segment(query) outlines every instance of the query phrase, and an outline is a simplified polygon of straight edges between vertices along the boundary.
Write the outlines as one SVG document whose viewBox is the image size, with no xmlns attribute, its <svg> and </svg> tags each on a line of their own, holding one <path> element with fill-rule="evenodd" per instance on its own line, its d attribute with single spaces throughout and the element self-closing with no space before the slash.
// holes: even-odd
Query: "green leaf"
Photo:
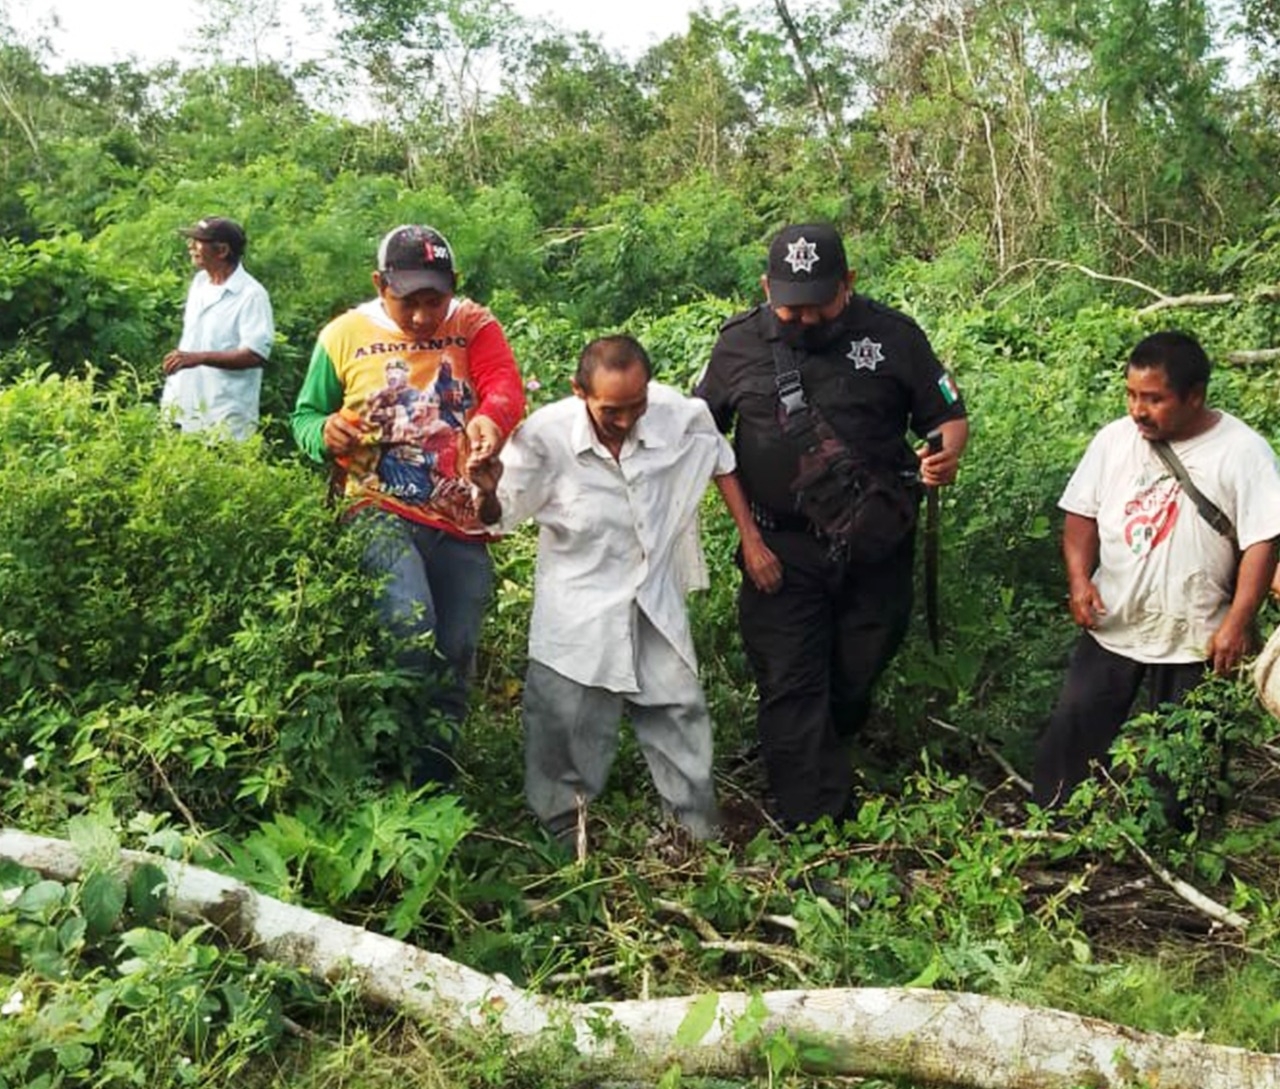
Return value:
<svg viewBox="0 0 1280 1089">
<path fill-rule="evenodd" d="M 664 1071 L 657 1085 L 657 1089 L 680 1089 L 682 1081 L 682 1070 L 681 1066 L 678 1062 L 674 1062 Z"/>
<path fill-rule="evenodd" d="M 1048 517 L 1042 514 L 1035 515 L 1026 531 L 1026 535 L 1029 539 L 1040 540 L 1046 539 L 1050 536 L 1052 528 Z"/>
<path fill-rule="evenodd" d="M 68 963 L 61 951 L 53 947 L 52 942 L 47 945 L 41 945 L 29 950 L 25 959 L 26 966 L 39 975 L 51 980 L 61 980 L 68 975 Z M 56 934 L 52 931 L 45 932 L 56 942 Z"/>
<path fill-rule="evenodd" d="M 733 1028 L 733 1035 L 735 1043 L 742 1045 L 755 1040 L 760 1034 L 763 1026 L 768 1016 L 768 1009 L 760 995 L 755 992 L 748 1003 L 747 1008 L 735 1022 Z"/>
<path fill-rule="evenodd" d="M 135 954 L 139 959 L 152 960 L 162 957 L 173 947 L 173 939 L 163 932 L 143 927 L 139 927 L 128 931 L 120 937 L 122 946 Z"/>
<path fill-rule="evenodd" d="M 149 862 L 135 868 L 128 881 L 128 901 L 131 909 L 141 923 L 149 926 L 163 910 L 168 889 L 168 882 L 165 872 L 159 867 Z"/>
<path fill-rule="evenodd" d="M 25 887 L 34 883 L 39 880 L 39 873 L 10 859 L 0 859 L 0 889 L 11 889 Z"/>
<path fill-rule="evenodd" d="M 120 918 L 126 901 L 127 892 L 125 884 L 120 875 L 98 872 L 91 875 L 84 883 L 81 895 L 82 910 L 87 924 L 90 937 L 100 937 L 108 933 Z"/>
<path fill-rule="evenodd" d="M 250 1005 L 250 1000 L 248 995 L 242 987 L 235 983 L 225 983 L 218 988 L 228 1018 L 233 1019 L 241 1015 Z"/>
<path fill-rule="evenodd" d="M 909 988 L 931 988 L 941 975 L 943 967 L 942 960 L 935 954 L 929 964 L 912 980 L 904 985 Z"/>
<path fill-rule="evenodd" d="M 42 880 L 26 888 L 14 903 L 13 908 L 21 914 L 32 915 L 42 915 L 64 902 L 66 888 L 59 882 L 48 880 Z"/>
<path fill-rule="evenodd" d="M 714 1025 L 719 1003 L 719 996 L 713 992 L 696 998 L 682 1021 L 676 1033 L 675 1040 L 676 1046 L 683 1049 L 692 1048 L 701 1042 Z"/>
<path fill-rule="evenodd" d="M 75 950 L 83 943 L 87 929 L 85 921 L 81 916 L 74 915 L 66 918 L 58 928 L 57 933 L 58 946 L 62 951 L 69 952 Z"/>
<path fill-rule="evenodd" d="M 72 1043 L 56 1048 L 57 1061 L 60 1068 L 70 1073 L 75 1073 L 86 1069 L 89 1065 L 93 1058 L 93 1050 L 83 1044 L 77 1043 Z"/>
</svg>

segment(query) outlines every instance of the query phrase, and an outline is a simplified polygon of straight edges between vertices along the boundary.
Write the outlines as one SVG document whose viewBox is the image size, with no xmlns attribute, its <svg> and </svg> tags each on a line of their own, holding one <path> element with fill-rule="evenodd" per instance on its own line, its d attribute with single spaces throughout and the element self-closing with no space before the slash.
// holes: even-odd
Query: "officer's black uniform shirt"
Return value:
<svg viewBox="0 0 1280 1089">
<path fill-rule="evenodd" d="M 942 422 L 966 416 L 963 401 L 919 326 L 900 312 L 856 294 L 839 319 L 840 335 L 818 349 L 794 352 L 807 400 L 818 409 L 856 457 L 880 466 L 914 470 L 919 462 L 905 438 L 908 427 L 921 437 Z M 740 476 L 750 501 L 781 515 L 796 510 L 790 485 L 797 475 L 798 449 L 781 428 L 773 346 L 779 335 L 778 324 L 769 306 L 761 306 L 726 321 L 695 394 L 706 401 L 722 433 L 733 432 Z"/>
</svg>

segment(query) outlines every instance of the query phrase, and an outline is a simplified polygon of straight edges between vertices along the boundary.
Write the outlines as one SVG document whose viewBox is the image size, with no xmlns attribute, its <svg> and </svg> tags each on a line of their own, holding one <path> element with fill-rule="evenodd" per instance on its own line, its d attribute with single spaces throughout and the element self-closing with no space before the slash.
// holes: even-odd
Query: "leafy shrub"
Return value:
<svg viewBox="0 0 1280 1089">
<path fill-rule="evenodd" d="M 76 234 L 24 244 L 0 239 L 0 381 L 11 380 L 19 373 L 5 367 L 5 353 L 19 346 L 51 362 L 51 368 L 60 374 L 83 373 L 87 367 L 107 376 L 114 374 L 121 360 L 158 362 L 164 346 L 175 340 L 173 314 L 180 314 L 180 300 L 175 300 L 172 279 L 138 269 L 116 265 Z"/>
<path fill-rule="evenodd" d="M 190 790 L 207 820 L 223 820 L 233 799 L 298 796 L 341 800 L 347 787 L 369 775 L 399 733 L 400 711 L 410 680 L 392 667 L 393 651 L 378 633 L 354 543 L 323 504 L 323 483 L 306 469 L 264 460 L 260 444 L 213 442 L 161 428 L 154 406 L 134 404 L 120 385 L 99 391 L 88 381 L 48 377 L 24 379 L 0 394 L 0 616 L 0 737 L 14 758 L 71 753 L 71 767 L 91 768 L 126 798 L 159 787 L 180 798 Z"/>
<path fill-rule="evenodd" d="M 638 190 L 622 193 L 596 211 L 594 229 L 581 237 L 571 262 L 558 276 L 579 317 L 586 324 L 617 324 L 638 311 L 662 312 L 704 296 L 734 297 L 749 291 L 763 266 L 762 247 L 756 235 L 756 219 L 740 197 L 708 176 L 698 175 L 673 187 L 660 201 L 650 201 Z"/>
<path fill-rule="evenodd" d="M 6 961 L 15 965 L 16 975 L 0 974 L 0 988 L 7 997 L 0 1021 L 0 1086 L 52 1087 L 86 1082 L 93 1075 L 101 1085 L 189 1086 L 233 1082 L 254 1057 L 274 1048 L 284 1031 L 280 1000 L 293 989 L 285 973 L 270 967 L 252 967 L 244 953 L 218 948 L 210 926 L 197 926 L 176 937 L 156 928 L 164 904 L 156 891 L 165 884 L 164 873 L 150 864 L 138 867 L 127 881 L 119 869 L 119 841 L 108 825 L 94 818 L 83 818 L 71 824 L 71 839 L 87 864 L 83 877 L 70 883 L 42 879 L 38 873 L 7 861 L 0 862 L 0 886 L 6 891 L 0 915 L 6 935 Z"/>
<path fill-rule="evenodd" d="M 363 799 L 339 813 L 338 820 L 306 805 L 291 814 L 279 813 L 242 840 L 224 838 L 222 844 L 230 859 L 232 872 L 268 894 L 290 901 L 303 890 L 329 910 L 341 912 L 354 897 L 380 892 L 392 903 L 378 907 L 386 912 L 386 929 L 401 940 L 420 924 L 430 899 L 456 846 L 475 824 L 454 797 L 393 789 L 381 796 Z"/>
</svg>

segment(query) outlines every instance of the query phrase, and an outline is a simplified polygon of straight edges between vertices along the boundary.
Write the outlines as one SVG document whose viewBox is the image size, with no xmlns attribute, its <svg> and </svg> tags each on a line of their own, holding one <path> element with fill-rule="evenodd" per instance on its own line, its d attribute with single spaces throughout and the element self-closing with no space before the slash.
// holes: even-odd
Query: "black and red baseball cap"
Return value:
<svg viewBox="0 0 1280 1089">
<path fill-rule="evenodd" d="M 456 289 L 456 274 L 452 247 L 441 233 L 432 227 L 423 225 L 403 225 L 389 232 L 380 243 L 377 256 L 378 270 L 384 284 L 394 297 L 402 298 L 420 290 L 433 289 L 449 295 Z"/>
</svg>

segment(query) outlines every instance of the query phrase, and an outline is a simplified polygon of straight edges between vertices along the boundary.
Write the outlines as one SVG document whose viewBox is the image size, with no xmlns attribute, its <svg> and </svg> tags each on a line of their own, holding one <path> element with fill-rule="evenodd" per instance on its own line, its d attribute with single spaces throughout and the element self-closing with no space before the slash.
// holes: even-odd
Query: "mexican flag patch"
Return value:
<svg viewBox="0 0 1280 1089">
<path fill-rule="evenodd" d="M 938 387 L 944 399 L 948 405 L 953 405 L 959 400 L 959 393 L 954 381 L 948 372 L 944 372 L 939 378 L 937 382 Z"/>
</svg>

